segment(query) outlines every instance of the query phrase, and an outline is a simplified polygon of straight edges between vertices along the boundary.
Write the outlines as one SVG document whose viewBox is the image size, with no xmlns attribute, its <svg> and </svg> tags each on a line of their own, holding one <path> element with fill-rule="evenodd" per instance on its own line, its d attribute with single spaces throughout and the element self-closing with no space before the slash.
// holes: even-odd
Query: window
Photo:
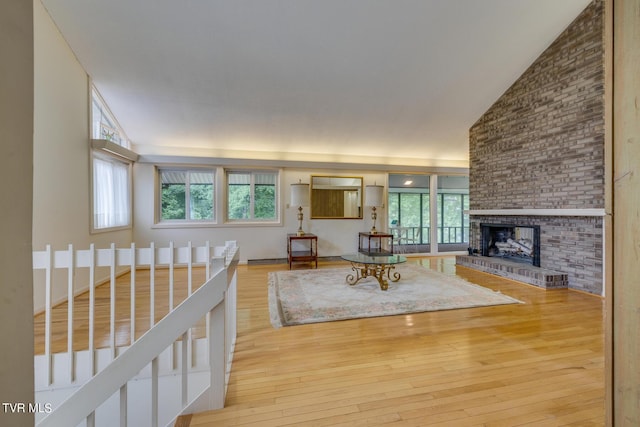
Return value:
<svg viewBox="0 0 640 427">
<path fill-rule="evenodd" d="M 249 221 L 272 222 L 278 220 L 278 184 L 278 172 L 260 171 L 228 171 L 226 175 L 227 179 L 227 219 L 230 221 Z"/>
<path fill-rule="evenodd" d="M 92 139 L 101 139 L 110 141 L 127 149 L 131 148 L 129 140 L 102 98 L 94 86 L 92 86 L 92 103 L 91 107 L 92 125 Z"/>
<path fill-rule="evenodd" d="M 160 221 L 207 221 L 211 222 L 215 220 L 214 187 L 215 170 L 192 170 L 170 169 L 160 169 L 158 174 L 160 183 Z"/>
<path fill-rule="evenodd" d="M 390 174 L 389 179 L 388 206 L 389 206 L 389 230 L 399 226 L 403 231 L 404 241 L 410 242 L 414 244 L 428 244 L 430 240 L 430 196 L 429 191 L 430 177 L 427 175 L 422 175 Z"/>
<path fill-rule="evenodd" d="M 93 85 L 91 91 L 91 136 L 92 156 L 91 160 L 92 180 L 92 213 L 91 217 L 92 231 L 103 231 L 131 226 L 132 206 L 131 190 L 132 186 L 131 169 L 132 162 L 137 159 L 137 154 L 131 151 L 130 143 L 122 129 Z"/>
<path fill-rule="evenodd" d="M 393 231 L 396 227 L 396 233 L 405 233 L 400 241 L 415 243 L 425 245 L 430 244 L 430 250 L 437 252 L 447 252 L 464 250 L 468 247 L 469 237 L 469 176 L 451 176 L 408 174 L 389 174 L 388 211 L 389 229 Z M 432 231 L 436 231 L 437 239 L 432 241 L 431 236 Z M 437 193 L 432 192 L 432 186 L 436 187 Z"/>
<path fill-rule="evenodd" d="M 390 189 L 388 195 L 389 217 L 389 228 L 400 227 L 410 230 L 409 236 L 412 243 L 419 244 L 428 244 L 430 235 L 429 232 L 430 227 L 429 202 L 429 195 L 428 190 L 410 190 Z"/>
<path fill-rule="evenodd" d="M 464 213 L 468 208 L 468 195 L 462 194 L 440 193 L 439 196 L 439 243 L 461 243 L 468 242 L 468 235 L 469 231 L 468 218 Z"/>
<path fill-rule="evenodd" d="M 107 155 L 95 152 L 92 159 L 93 179 L 93 230 L 100 230 L 131 226 L 131 184 L 130 163 Z"/>
<path fill-rule="evenodd" d="M 469 206 L 469 184 L 468 177 L 464 176 L 440 176 L 438 179 L 438 242 L 442 244 L 467 244 L 469 241 L 469 217 L 467 213 Z M 447 251 L 444 246 L 439 251 Z"/>
</svg>

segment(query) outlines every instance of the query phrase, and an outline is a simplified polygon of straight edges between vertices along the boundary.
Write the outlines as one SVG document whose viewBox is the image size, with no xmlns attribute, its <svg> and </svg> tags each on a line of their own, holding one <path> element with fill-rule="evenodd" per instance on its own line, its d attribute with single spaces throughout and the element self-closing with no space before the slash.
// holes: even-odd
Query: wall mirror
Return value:
<svg viewBox="0 0 640 427">
<path fill-rule="evenodd" d="M 362 219 L 362 189 L 363 177 L 324 176 L 311 176 L 311 219 Z"/>
</svg>

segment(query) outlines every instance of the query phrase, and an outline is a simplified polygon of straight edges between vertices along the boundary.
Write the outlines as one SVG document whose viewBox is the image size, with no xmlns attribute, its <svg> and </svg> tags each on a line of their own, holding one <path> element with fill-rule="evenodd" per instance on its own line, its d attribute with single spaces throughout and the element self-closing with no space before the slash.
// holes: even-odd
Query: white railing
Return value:
<svg viewBox="0 0 640 427">
<path fill-rule="evenodd" d="M 156 248 L 153 244 L 148 248 L 116 248 L 80 250 L 54 251 L 49 247 L 44 251 L 34 253 L 34 269 L 43 269 L 45 273 L 46 301 L 45 316 L 45 355 L 36 356 L 36 382 L 37 400 L 41 407 L 52 408 L 53 412 L 38 419 L 38 426 L 79 425 L 85 420 L 87 427 L 102 423 L 109 425 L 152 425 L 171 423 L 180 414 L 223 407 L 236 335 L 236 271 L 238 252 L 234 242 L 229 242 L 223 247 L 183 247 Z M 127 348 L 115 348 L 115 277 L 117 267 L 128 266 L 131 270 L 131 338 L 135 340 L 135 267 L 148 266 L 150 270 L 150 307 L 154 307 L 154 268 L 165 265 L 169 268 L 170 313 L 156 323 L 150 308 L 150 329 Z M 73 296 L 75 270 L 79 268 L 89 268 L 90 283 L 89 296 L 89 350 L 73 353 L 73 298 L 69 298 L 67 353 L 51 354 L 51 287 L 55 269 L 68 270 L 68 294 Z M 111 272 L 110 335 L 109 348 L 96 350 L 93 345 L 95 274 L 96 267 L 109 267 Z M 186 264 L 188 271 L 188 298 L 173 308 L 173 267 Z M 192 266 L 205 265 L 207 281 L 194 292 L 191 278 Z M 190 329 L 204 317 L 206 321 L 206 338 L 193 341 Z M 50 390 L 58 388 L 65 390 L 67 399 L 58 403 Z M 136 396 L 136 406 L 128 405 L 128 393 Z M 141 404 L 141 393 L 147 397 L 148 404 Z M 37 364 L 39 357 L 45 362 Z"/>
</svg>

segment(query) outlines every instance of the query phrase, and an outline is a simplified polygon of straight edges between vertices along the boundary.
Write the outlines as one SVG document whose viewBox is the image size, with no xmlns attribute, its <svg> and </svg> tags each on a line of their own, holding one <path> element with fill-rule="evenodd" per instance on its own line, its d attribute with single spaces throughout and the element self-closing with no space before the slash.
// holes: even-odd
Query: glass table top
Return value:
<svg viewBox="0 0 640 427">
<path fill-rule="evenodd" d="M 355 253 L 351 254 L 347 254 L 341 255 L 342 259 L 355 263 L 366 264 L 384 264 L 391 265 L 403 263 L 407 261 L 406 257 L 399 255 L 379 254 L 381 255 L 369 255 L 362 253 Z"/>
</svg>

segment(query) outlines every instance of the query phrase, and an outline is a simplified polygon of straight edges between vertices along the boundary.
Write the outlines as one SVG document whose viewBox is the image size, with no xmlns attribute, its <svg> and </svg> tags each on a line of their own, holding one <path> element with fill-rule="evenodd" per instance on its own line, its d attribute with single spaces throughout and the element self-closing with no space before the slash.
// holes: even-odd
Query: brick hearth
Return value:
<svg viewBox="0 0 640 427">
<path fill-rule="evenodd" d="M 555 271 L 533 266 L 529 264 L 512 261 L 494 257 L 460 255 L 456 257 L 456 264 L 522 282 L 546 289 L 554 289 L 567 288 L 569 279 L 566 273 Z"/>
</svg>

